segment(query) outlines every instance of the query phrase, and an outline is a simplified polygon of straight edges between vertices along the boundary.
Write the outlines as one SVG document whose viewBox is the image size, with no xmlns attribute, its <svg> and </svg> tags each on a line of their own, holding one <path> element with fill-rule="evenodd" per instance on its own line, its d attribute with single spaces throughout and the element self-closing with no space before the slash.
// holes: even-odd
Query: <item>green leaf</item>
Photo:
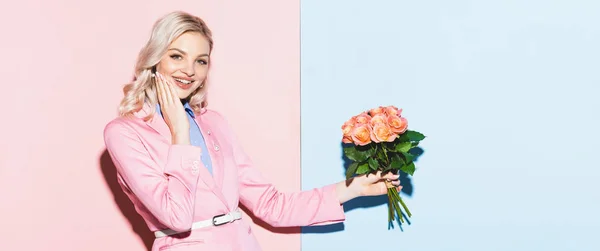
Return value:
<svg viewBox="0 0 600 251">
<path fill-rule="evenodd" d="M 393 151 L 395 148 L 395 142 L 382 142 L 381 144 L 389 151 Z"/>
<path fill-rule="evenodd" d="M 376 148 L 371 144 L 369 144 L 367 149 L 363 151 L 367 158 L 373 156 L 375 154 Z M 361 151 L 360 148 L 359 151 Z"/>
<path fill-rule="evenodd" d="M 417 147 L 419 144 L 418 140 L 417 142 L 412 142 L 411 148 Z"/>
<path fill-rule="evenodd" d="M 414 162 L 411 162 L 407 165 L 403 165 L 401 169 L 404 172 L 412 176 L 414 174 L 415 170 L 415 166 Z"/>
<path fill-rule="evenodd" d="M 349 159 L 354 161 L 361 162 L 367 159 L 368 157 L 367 155 L 368 151 L 360 151 L 355 148 L 357 147 L 351 146 L 344 148 L 344 153 Z"/>
<path fill-rule="evenodd" d="M 376 156 L 373 156 L 379 159 L 384 160 L 386 159 L 386 156 L 383 150 L 379 150 L 381 151 L 377 151 Z"/>
<path fill-rule="evenodd" d="M 349 179 L 354 175 L 357 170 L 358 166 L 358 162 L 352 162 L 354 163 L 350 164 L 346 172 L 346 177 L 347 181 Z"/>
<path fill-rule="evenodd" d="M 378 159 L 373 158 L 369 158 L 368 161 L 369 168 L 375 171 L 378 169 L 379 165 L 378 161 L 376 160 Z"/>
<path fill-rule="evenodd" d="M 402 135 L 406 135 L 410 141 L 420 141 L 424 139 L 425 137 L 424 135 L 416 131 L 412 131 L 408 130 Z"/>
<path fill-rule="evenodd" d="M 400 135 L 399 136 L 395 142 L 397 141 L 399 143 L 406 142 L 410 142 L 410 140 L 406 132 Z"/>
<path fill-rule="evenodd" d="M 408 152 L 412 146 L 412 143 L 410 142 L 404 142 L 397 144 L 395 150 L 398 152 Z"/>
<path fill-rule="evenodd" d="M 366 161 L 365 163 L 360 164 L 359 163 L 358 168 L 356 172 L 358 174 L 365 174 L 369 172 L 369 165 Z"/>
<path fill-rule="evenodd" d="M 410 153 L 400 152 L 401 156 L 402 155 L 405 162 L 405 163 L 409 163 L 412 162 L 415 158 L 415 156 Z"/>
<path fill-rule="evenodd" d="M 390 166 L 394 169 L 400 169 L 405 163 L 403 159 L 397 154 L 393 154 L 391 158 L 391 162 Z"/>
</svg>

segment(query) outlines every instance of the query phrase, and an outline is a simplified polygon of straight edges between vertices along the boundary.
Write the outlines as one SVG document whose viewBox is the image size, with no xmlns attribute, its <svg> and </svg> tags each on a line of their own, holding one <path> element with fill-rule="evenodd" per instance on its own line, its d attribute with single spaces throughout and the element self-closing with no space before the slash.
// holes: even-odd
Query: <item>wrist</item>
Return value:
<svg viewBox="0 0 600 251">
<path fill-rule="evenodd" d="M 346 181 L 345 180 L 336 184 L 336 195 L 340 203 L 341 204 L 345 204 L 344 203 L 357 197 L 358 197 L 358 193 L 357 193 L 350 188 L 350 187 L 346 185 Z"/>
<path fill-rule="evenodd" d="M 189 145 L 191 144 L 190 140 L 189 133 L 176 133 L 172 135 L 172 143 L 175 144 L 184 145 Z"/>
</svg>

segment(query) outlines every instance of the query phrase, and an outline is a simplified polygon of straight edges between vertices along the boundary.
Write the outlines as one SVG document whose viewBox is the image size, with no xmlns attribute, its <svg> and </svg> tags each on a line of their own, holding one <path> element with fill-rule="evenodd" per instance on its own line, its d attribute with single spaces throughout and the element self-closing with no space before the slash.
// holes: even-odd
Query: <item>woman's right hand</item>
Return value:
<svg viewBox="0 0 600 251">
<path fill-rule="evenodd" d="M 190 135 L 189 131 L 190 125 L 184 108 L 178 96 L 173 83 L 169 81 L 160 73 L 156 72 L 155 76 L 158 101 L 159 102 L 164 119 L 171 132 L 173 144 L 190 144 Z"/>
</svg>

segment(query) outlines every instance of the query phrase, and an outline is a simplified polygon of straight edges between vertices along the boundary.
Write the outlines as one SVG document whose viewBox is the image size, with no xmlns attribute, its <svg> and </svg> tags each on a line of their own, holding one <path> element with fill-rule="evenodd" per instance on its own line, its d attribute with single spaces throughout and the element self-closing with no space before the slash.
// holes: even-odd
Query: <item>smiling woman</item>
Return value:
<svg viewBox="0 0 600 251">
<path fill-rule="evenodd" d="M 273 226 L 302 226 L 337 223 L 345 219 L 342 203 L 360 196 L 369 196 L 385 194 L 387 189 L 383 181 L 388 178 L 398 187 L 397 175 L 383 175 L 357 176 L 349 186 L 344 181 L 311 190 L 288 193 L 280 192 L 259 173 L 241 147 L 225 119 L 218 112 L 207 109 L 205 99 L 205 83 L 209 68 L 212 46 L 211 32 L 201 19 L 184 12 L 172 12 L 155 22 L 150 39 L 139 55 L 135 71 L 135 80 L 124 88 L 125 94 L 120 107 L 120 116 L 107 124 L 104 133 L 105 144 L 117 170 L 117 178 L 122 188 L 156 237 L 152 250 L 241 250 L 258 251 L 260 248 L 247 219 L 242 219 L 239 204 L 243 204 L 257 217 Z"/>
<path fill-rule="evenodd" d="M 173 41 L 168 51 L 157 66 L 155 70 L 163 75 L 172 77 L 172 78 L 180 89 L 177 89 L 177 96 L 181 99 L 185 99 L 191 95 L 191 91 L 203 87 L 208 71 L 208 64 L 210 48 L 209 42 L 203 34 L 195 32 L 191 32 L 183 34 Z"/>
<path fill-rule="evenodd" d="M 135 80 L 124 88 L 125 96 L 121 102 L 120 115 L 129 115 L 140 109 L 140 104 L 147 102 L 153 108 L 157 103 L 156 86 L 151 78 L 157 73 L 164 75 L 171 81 L 177 84 L 176 95 L 181 99 L 188 101 L 190 106 L 195 112 L 199 112 L 205 100 L 205 90 L 204 85 L 208 72 L 209 58 L 213 47 L 212 32 L 203 20 L 194 16 L 177 12 L 173 12 L 156 22 L 151 36 L 144 48 L 140 51 L 135 70 Z M 145 119 L 151 118 L 152 111 Z"/>
</svg>

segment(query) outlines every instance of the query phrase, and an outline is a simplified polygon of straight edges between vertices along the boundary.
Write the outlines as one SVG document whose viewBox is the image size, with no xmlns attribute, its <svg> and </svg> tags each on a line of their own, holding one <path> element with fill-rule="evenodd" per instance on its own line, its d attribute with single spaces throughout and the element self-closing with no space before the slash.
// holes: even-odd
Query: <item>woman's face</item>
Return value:
<svg viewBox="0 0 600 251">
<path fill-rule="evenodd" d="M 208 70 L 210 47 L 208 40 L 202 34 L 195 32 L 188 32 L 181 35 L 170 44 L 167 51 L 158 64 L 156 70 L 161 74 L 174 83 L 177 94 L 180 99 L 186 99 L 205 81 Z"/>
</svg>

